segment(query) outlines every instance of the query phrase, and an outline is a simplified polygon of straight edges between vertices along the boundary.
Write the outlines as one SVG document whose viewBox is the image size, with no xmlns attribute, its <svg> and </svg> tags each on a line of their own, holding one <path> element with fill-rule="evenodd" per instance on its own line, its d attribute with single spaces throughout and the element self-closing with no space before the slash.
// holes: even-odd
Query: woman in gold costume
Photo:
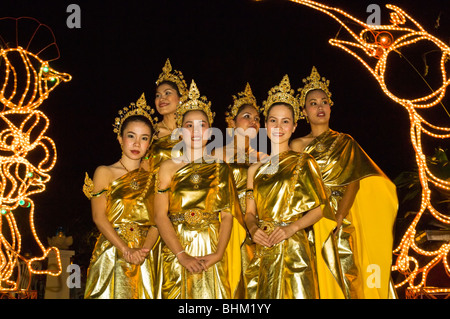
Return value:
<svg viewBox="0 0 450 319">
<path fill-rule="evenodd" d="M 292 141 L 291 146 L 293 150 L 301 151 L 311 154 L 317 161 L 330 197 L 330 202 L 337 221 L 336 238 L 339 251 L 341 269 L 344 282 L 344 291 L 347 298 L 387 298 L 395 296 L 395 291 L 390 284 L 390 273 L 393 239 L 393 227 L 398 205 L 395 186 L 369 157 L 351 136 L 331 130 L 329 124 L 332 102 L 330 98 L 331 94 L 328 88 L 329 82 L 320 76 L 314 66 L 310 76 L 303 80 L 305 85 L 301 90 L 299 101 L 305 116 L 311 127 L 311 132 L 307 135 Z"/>
<path fill-rule="evenodd" d="M 233 96 L 233 103 L 226 114 L 227 130 L 228 134 L 232 137 L 232 142 L 228 143 L 224 148 L 217 149 L 215 153 L 222 160 L 229 164 L 236 187 L 242 214 L 245 214 L 246 205 L 245 194 L 247 186 L 247 172 L 250 165 L 259 161 L 267 155 L 254 149 L 251 145 L 251 140 L 255 140 L 260 128 L 260 108 L 257 104 L 256 99 L 248 82 L 244 91 L 237 94 L 237 96 Z M 255 245 L 248 236 L 241 247 L 242 275 L 254 255 Z M 244 280 L 242 279 L 238 290 L 236 291 L 235 298 L 243 298 L 245 293 Z M 235 254 L 240 253 L 236 250 Z"/>
<path fill-rule="evenodd" d="M 153 126 L 151 115 L 153 110 L 148 107 L 143 94 L 140 99 L 119 113 L 114 125 L 118 140 L 122 148 L 122 158 L 117 162 L 108 166 L 99 166 L 96 170 L 92 181 L 86 174 L 85 184 L 83 190 L 86 196 L 91 200 L 92 214 L 94 222 L 100 231 L 100 235 L 95 246 L 88 271 L 85 294 L 85 298 L 94 299 L 131 299 L 154 298 L 154 287 L 155 267 L 152 257 L 152 248 L 158 237 L 158 231 L 154 225 L 151 215 L 152 204 L 151 195 L 154 185 L 154 180 L 149 172 L 139 168 L 141 159 L 146 153 L 151 143 Z"/>
<path fill-rule="evenodd" d="M 233 138 L 232 142 L 227 144 L 222 150 L 217 150 L 217 153 L 221 153 L 223 160 L 229 164 L 233 171 L 233 175 L 237 190 L 242 212 L 245 213 L 245 195 L 247 176 L 247 170 L 251 163 L 256 163 L 268 155 L 254 149 L 251 145 L 250 141 L 256 138 L 260 127 L 260 113 L 259 108 L 256 103 L 256 99 L 252 93 L 250 85 L 247 83 L 245 90 L 243 92 L 239 92 L 237 96 L 233 96 L 234 103 L 229 106 L 229 110 L 226 114 L 227 130 Z"/>
<path fill-rule="evenodd" d="M 290 86 L 287 74 L 278 85 L 270 90 L 268 98 L 264 103 L 264 113 L 266 126 L 271 143 L 271 153 L 268 162 L 254 164 L 248 169 L 247 194 L 247 204 L 245 222 L 256 245 L 256 253 L 245 273 L 247 288 L 247 298 L 279 299 L 302 298 L 310 299 L 323 297 L 328 288 L 336 284 L 325 258 L 323 247 L 324 242 L 332 236 L 332 231 L 336 223 L 329 207 L 327 195 L 316 163 L 310 154 L 293 152 L 289 147 L 289 139 L 295 130 L 300 111 L 298 103 Z M 308 239 L 308 228 L 314 226 L 313 238 Z M 334 251 L 330 251 L 330 257 Z"/>
<path fill-rule="evenodd" d="M 151 146 L 147 156 L 149 160 L 144 160 L 142 164 L 144 168 L 154 172 L 159 166 L 161 162 L 172 157 L 177 157 L 181 155 L 181 151 L 175 147 L 180 141 L 176 135 L 171 135 L 176 128 L 176 122 L 175 115 L 177 107 L 181 102 L 181 98 L 187 94 L 187 87 L 183 75 L 180 71 L 173 70 L 168 58 L 156 82 L 155 106 L 158 113 L 162 116 L 162 120 L 156 125 L 157 137 Z"/>
<path fill-rule="evenodd" d="M 193 298 L 197 299 L 222 298 L 231 298 L 241 274 L 232 267 L 234 262 L 240 266 L 240 255 L 236 261 L 227 251 L 238 251 L 241 243 L 235 240 L 238 236 L 232 233 L 240 230 L 242 241 L 245 237 L 245 230 L 234 220 L 238 219 L 242 223 L 238 201 L 229 166 L 205 155 L 205 150 L 208 137 L 206 131 L 212 125 L 213 115 L 210 109 L 210 103 L 201 97 L 193 80 L 186 99 L 177 112 L 178 126 L 182 128 L 182 136 L 185 146 L 182 157 L 175 159 L 173 158 L 162 163 L 157 176 L 158 190 L 155 196 L 155 220 L 163 241 L 162 256 L 163 266 L 159 275 L 162 277 L 161 298 Z M 232 275 L 231 270 L 236 271 Z"/>
<path fill-rule="evenodd" d="M 176 129 L 176 111 L 181 102 L 181 98 L 187 95 L 187 86 L 181 71 L 173 70 L 169 59 L 168 58 L 156 82 L 155 106 L 158 113 L 162 116 L 162 120 L 156 124 L 156 136 L 145 158 L 142 162 L 142 168 L 153 173 L 156 172 L 162 162 L 173 157 L 181 157 L 180 140 L 176 134 L 172 134 Z M 161 242 L 157 241 L 153 250 L 153 256 L 158 272 L 162 266 L 162 260 L 160 259 L 161 251 Z M 161 298 L 161 286 L 160 277 L 154 282 L 155 288 L 156 298 Z"/>
</svg>

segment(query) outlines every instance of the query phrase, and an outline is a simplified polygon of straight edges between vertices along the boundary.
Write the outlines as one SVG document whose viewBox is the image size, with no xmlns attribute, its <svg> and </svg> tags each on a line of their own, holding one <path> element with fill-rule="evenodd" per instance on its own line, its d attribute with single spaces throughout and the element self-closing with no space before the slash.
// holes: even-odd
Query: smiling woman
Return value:
<svg viewBox="0 0 450 319">
<path fill-rule="evenodd" d="M 182 97 L 187 94 L 187 87 L 183 75 L 180 71 L 174 70 L 168 58 L 156 82 L 155 105 L 157 111 L 162 117 L 161 121 L 156 126 L 156 139 L 155 139 L 142 163 L 142 167 L 147 170 L 154 172 L 159 166 L 161 162 L 172 157 L 177 157 L 181 155 L 181 150 L 177 150 L 174 146 L 179 143 L 179 139 L 171 134 L 177 127 L 175 114 L 178 106 L 180 105 Z"/>
<path fill-rule="evenodd" d="M 198 111 L 194 110 L 188 112 L 183 115 L 182 136 L 184 143 L 186 146 L 187 158 L 192 161 L 198 158 L 201 158 L 205 147 L 209 140 L 207 132 L 209 128 L 208 119 L 206 115 L 203 111 Z"/>
<path fill-rule="evenodd" d="M 152 192 L 154 180 L 151 173 L 140 169 L 141 158 L 145 155 L 152 141 L 153 122 L 151 116 L 151 109 L 147 106 L 143 94 L 136 104 L 133 103 L 120 112 L 115 122 L 115 131 L 122 150 L 122 156 L 119 161 L 111 165 L 98 167 L 95 172 L 93 180 L 88 179 L 87 173 L 83 190 L 86 196 L 91 200 L 92 216 L 95 224 L 101 233 L 94 249 L 88 271 L 85 294 L 85 298 L 104 299 L 123 299 L 154 298 L 154 262 L 152 248 L 158 238 L 158 230 L 154 226 L 151 212 L 153 207 Z"/>
<path fill-rule="evenodd" d="M 290 138 L 295 130 L 299 114 L 299 104 L 290 85 L 287 74 L 278 86 L 271 89 L 267 100 L 263 103 L 267 130 L 272 146 L 272 154 L 267 162 L 253 164 L 248 171 L 245 221 L 256 247 L 256 252 L 244 274 L 247 298 L 268 299 L 299 299 L 338 298 L 343 296 L 338 283 L 332 275 L 337 273 L 333 266 L 335 258 L 333 249 L 326 250 L 326 258 L 322 247 L 329 247 L 329 238 L 336 223 L 329 206 L 326 193 L 316 161 L 309 154 L 293 152 L 289 147 Z M 314 227 L 314 236 L 308 236 L 310 227 Z M 315 245 L 316 254 L 311 244 Z"/>
<path fill-rule="evenodd" d="M 205 98 L 201 98 L 195 82 L 192 81 L 188 96 L 177 110 L 177 125 L 183 128 L 182 138 L 186 146 L 181 157 L 164 161 L 161 165 L 157 174 L 158 192 L 155 196 L 155 220 L 163 240 L 161 255 L 162 264 L 158 273 L 160 285 L 158 295 L 163 299 L 186 298 L 205 299 L 230 298 L 234 296 L 240 277 L 241 261 L 239 252 L 240 246 L 245 238 L 245 233 L 236 192 L 229 167 L 226 163 L 216 162 L 212 157 L 205 155 L 204 151 L 208 140 L 205 133 L 212 123 L 213 115 L 210 110 L 210 104 Z"/>
</svg>

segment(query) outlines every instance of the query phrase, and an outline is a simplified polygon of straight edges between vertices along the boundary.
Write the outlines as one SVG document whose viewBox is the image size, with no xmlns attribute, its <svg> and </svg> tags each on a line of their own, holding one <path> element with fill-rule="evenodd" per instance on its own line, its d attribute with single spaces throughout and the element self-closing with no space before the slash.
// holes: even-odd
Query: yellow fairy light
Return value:
<svg viewBox="0 0 450 319">
<path fill-rule="evenodd" d="M 48 96 L 51 91 L 62 81 L 66 82 L 71 80 L 71 76 L 66 73 L 61 73 L 49 67 L 48 62 L 41 59 L 36 55 L 27 51 L 21 47 L 16 48 L 2 49 L 1 57 L 3 58 L 5 65 L 5 80 L 0 91 L 0 102 L 8 108 L 21 108 L 29 110 L 34 109 L 41 105 Z M 20 74 L 16 73 L 16 69 L 11 61 L 12 58 L 16 58 L 17 54 L 21 57 L 24 68 L 25 66 L 27 82 L 25 86 L 21 88 L 24 92 L 17 92 Z M 11 85 L 11 83 L 15 83 L 11 93 L 6 92 L 7 87 Z M 40 70 L 36 70 L 34 65 L 38 65 Z M 31 97 L 27 97 L 30 93 L 32 85 L 32 92 Z M 13 101 L 19 97 L 18 103 Z M 12 79 L 9 77 L 12 71 Z M 50 81 L 51 86 L 48 85 Z"/>
<path fill-rule="evenodd" d="M 0 59 L 3 65 L 0 77 L 0 102 L 4 107 L 0 114 L 0 121 L 2 129 L 0 133 L 0 270 L 0 292 L 15 291 L 19 289 L 17 280 L 13 280 L 15 270 L 18 266 L 19 259 L 25 262 L 30 273 L 57 276 L 61 274 L 61 262 L 59 250 L 55 247 L 46 248 L 39 239 L 34 223 L 35 205 L 30 196 L 45 191 L 45 185 L 50 179 L 49 171 L 53 168 L 56 162 L 56 146 L 52 139 L 45 135 L 49 125 L 49 118 L 40 111 L 36 110 L 56 87 L 61 82 L 71 81 L 71 76 L 66 73 L 60 73 L 50 67 L 47 61 L 41 59 L 39 55 L 29 51 L 18 45 L 12 47 L 0 48 Z M 22 247 L 22 238 L 20 230 L 16 222 L 15 213 L 19 206 L 29 211 L 29 225 L 34 239 L 43 255 L 30 258 L 26 258 L 21 255 Z M 52 250 L 56 255 L 58 266 L 56 270 L 33 270 L 33 263 L 46 259 Z M 44 155 L 38 160 L 35 155 L 31 158 L 30 152 Z M 43 27 L 49 29 L 45 26 L 39 23 L 35 35 Z M 20 19 L 3 18 L 13 20 L 17 24 Z M 57 46 L 55 42 L 49 45 Z"/>
<path fill-rule="evenodd" d="M 410 121 L 410 135 L 417 163 L 422 190 L 421 203 L 419 211 L 403 236 L 399 245 L 393 252 L 398 256 L 392 268 L 393 271 L 398 271 L 405 276 L 404 280 L 396 285 L 396 288 L 408 285 L 407 293 L 412 297 L 420 291 L 430 294 L 435 293 L 450 293 L 450 288 L 427 287 L 427 275 L 437 264 L 442 263 L 446 271 L 450 275 L 449 259 L 450 243 L 442 244 L 439 249 L 431 251 L 418 247 L 416 240 L 416 228 L 423 214 L 427 211 L 435 218 L 446 225 L 450 225 L 450 216 L 440 212 L 431 204 L 431 191 L 429 183 L 440 189 L 450 191 L 450 182 L 433 175 L 428 167 L 422 146 L 422 134 L 439 139 L 450 139 L 450 128 L 431 124 L 425 120 L 417 113 L 417 109 L 424 109 L 433 107 L 440 103 L 444 97 L 450 81 L 447 77 L 445 66 L 450 57 L 450 47 L 439 39 L 430 34 L 415 20 L 399 7 L 392 5 L 385 5 L 390 11 L 390 25 L 369 25 L 359 20 L 341 9 L 327 6 L 318 2 L 306 0 L 290 0 L 312 8 L 326 14 L 338 22 L 352 37 L 354 41 L 346 41 L 338 39 L 330 39 L 329 43 L 340 48 L 358 60 L 373 76 L 378 82 L 382 90 L 387 96 L 407 110 Z M 388 89 L 385 80 L 385 73 L 388 69 L 387 60 L 390 53 L 399 52 L 400 48 L 411 45 L 424 40 L 433 43 L 441 51 L 440 67 L 442 83 L 438 89 L 428 95 L 413 99 L 400 98 Z M 421 266 L 418 259 L 411 256 L 411 252 L 432 259 Z M 361 28 L 360 32 L 355 32 L 352 28 Z M 344 23 L 344 19 L 349 19 L 352 23 Z"/>
</svg>

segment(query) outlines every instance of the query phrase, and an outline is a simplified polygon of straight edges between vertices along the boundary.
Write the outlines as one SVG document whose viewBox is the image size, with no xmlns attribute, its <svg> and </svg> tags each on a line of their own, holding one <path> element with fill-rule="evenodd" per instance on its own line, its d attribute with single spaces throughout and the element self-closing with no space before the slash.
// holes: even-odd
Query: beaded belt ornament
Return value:
<svg viewBox="0 0 450 319">
<path fill-rule="evenodd" d="M 270 221 L 260 220 L 259 222 L 259 226 L 266 234 L 270 235 L 276 227 L 289 225 L 289 223 L 283 222 L 274 222 Z"/>
<path fill-rule="evenodd" d="M 192 209 L 182 213 L 171 214 L 169 217 L 172 222 L 175 223 L 183 223 L 183 222 L 191 226 L 194 226 L 202 224 L 202 223 L 207 221 L 218 220 L 219 218 L 218 213 L 203 212 L 197 209 Z"/>
<path fill-rule="evenodd" d="M 142 238 L 146 236 L 148 231 L 149 226 L 143 226 L 136 223 L 129 222 L 129 223 L 120 224 L 120 225 L 114 228 L 114 230 L 118 233 L 120 237 L 127 241 L 134 241 L 139 238 Z"/>
</svg>

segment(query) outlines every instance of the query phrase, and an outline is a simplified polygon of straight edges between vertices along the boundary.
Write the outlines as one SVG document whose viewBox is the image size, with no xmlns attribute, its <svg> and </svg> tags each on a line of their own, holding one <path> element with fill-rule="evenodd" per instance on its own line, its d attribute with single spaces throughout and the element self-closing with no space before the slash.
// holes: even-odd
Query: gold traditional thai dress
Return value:
<svg viewBox="0 0 450 319">
<path fill-rule="evenodd" d="M 154 140 L 148 152 L 148 170 L 151 172 L 156 172 L 163 161 L 173 158 L 171 156 L 178 157 L 182 155 L 181 148 L 177 148 L 177 144 L 181 141 L 178 139 L 172 139 L 172 134 L 170 134 Z M 153 252 L 153 256 L 157 269 L 158 274 L 161 270 L 162 264 L 162 260 L 160 259 L 161 249 L 162 248 L 160 239 L 154 246 Z M 162 298 L 160 288 L 162 284 L 161 279 L 162 279 L 159 275 L 154 282 L 155 288 L 155 298 L 159 299 Z"/>
<path fill-rule="evenodd" d="M 360 187 L 349 213 L 344 220 L 343 225 L 337 238 L 341 267 L 345 284 L 346 298 L 386 298 L 395 296 L 395 292 L 390 285 L 390 280 L 393 238 L 393 227 L 397 211 L 398 203 L 395 186 L 361 148 L 353 138 L 346 134 L 328 130 L 313 140 L 304 150 L 315 158 L 320 168 L 324 182 L 330 194 L 331 205 L 335 213 L 348 184 L 359 180 Z"/>
<path fill-rule="evenodd" d="M 101 233 L 97 240 L 88 269 L 85 293 L 85 298 L 94 299 L 150 299 L 154 298 L 155 263 L 153 259 L 153 254 L 151 250 L 149 255 L 141 265 L 136 265 L 126 262 L 119 250 L 108 241 Z M 150 198 L 154 188 L 154 180 L 149 172 L 142 170 L 134 170 L 113 181 L 107 188 L 98 193 L 84 192 L 89 197 L 105 194 L 107 198 L 106 214 L 108 219 L 121 238 L 132 248 L 141 248 L 144 242 L 149 228 L 155 225 L 152 217 L 153 202 Z M 86 176 L 85 188 L 93 187 L 92 181 Z"/>
<path fill-rule="evenodd" d="M 149 171 L 154 172 L 164 160 L 171 159 L 173 154 L 173 157 L 178 157 L 182 155 L 181 148 L 175 150 L 174 147 L 181 141 L 178 139 L 172 139 L 172 134 L 169 134 L 154 141 L 151 146 L 148 153 L 149 155 Z"/>
<path fill-rule="evenodd" d="M 162 298 L 173 299 L 177 298 L 188 299 L 202 299 L 231 298 L 236 288 L 240 278 L 240 246 L 245 239 L 245 231 L 236 193 L 228 163 L 189 163 L 176 172 L 168 190 L 162 190 L 169 192 L 169 216 L 180 242 L 187 254 L 194 256 L 204 256 L 215 252 L 218 242 L 220 223 L 220 212 L 230 212 L 233 216 L 233 228 L 227 248 L 222 260 L 213 265 L 206 271 L 200 274 L 193 274 L 189 272 L 180 264 L 172 251 L 163 244 L 162 252 L 163 268 L 160 274 L 162 278 Z"/>
<path fill-rule="evenodd" d="M 239 199 L 239 203 L 243 217 L 245 214 L 246 204 L 245 193 L 247 186 L 247 172 L 250 165 L 260 159 L 262 153 L 254 151 L 244 157 L 237 153 L 229 159 L 227 161 L 231 169 L 233 175 L 233 179 L 236 186 L 236 191 Z M 243 275 L 255 253 L 255 243 L 247 236 L 244 243 L 241 247 L 241 274 Z M 242 278 L 239 284 L 239 286 L 234 297 L 240 299 L 245 297 L 245 285 L 244 278 Z"/>
<path fill-rule="evenodd" d="M 247 174 L 249 166 L 253 163 L 261 159 L 265 154 L 256 151 L 251 149 L 249 154 L 243 156 L 237 153 L 226 161 L 230 166 L 235 184 L 240 206 L 243 217 L 246 210 L 246 200 L 245 196 L 247 187 Z M 254 255 L 255 249 L 255 243 L 247 236 L 244 243 L 241 247 L 241 267 L 242 275 L 244 274 L 250 262 Z M 241 279 L 239 289 L 236 291 L 235 298 L 244 298 L 245 294 L 245 287 L 244 278 Z"/>
<path fill-rule="evenodd" d="M 324 251 L 324 245 L 331 235 L 336 222 L 332 213 L 317 164 L 309 154 L 286 151 L 279 154 L 277 166 L 269 160 L 258 168 L 255 174 L 253 184 L 253 196 L 256 206 L 260 227 L 269 235 L 276 226 L 284 226 L 296 221 L 310 210 L 320 206 L 323 212 L 323 217 L 311 227 L 313 235 L 309 238 L 309 229 L 302 229 L 289 238 L 271 247 L 256 245 L 256 253 L 245 273 L 247 288 L 247 298 L 269 299 L 314 298 L 319 298 L 331 289 L 339 291 L 340 287 L 333 275 L 337 269 L 332 269 L 337 257 L 333 254 L 334 250 Z"/>
</svg>

